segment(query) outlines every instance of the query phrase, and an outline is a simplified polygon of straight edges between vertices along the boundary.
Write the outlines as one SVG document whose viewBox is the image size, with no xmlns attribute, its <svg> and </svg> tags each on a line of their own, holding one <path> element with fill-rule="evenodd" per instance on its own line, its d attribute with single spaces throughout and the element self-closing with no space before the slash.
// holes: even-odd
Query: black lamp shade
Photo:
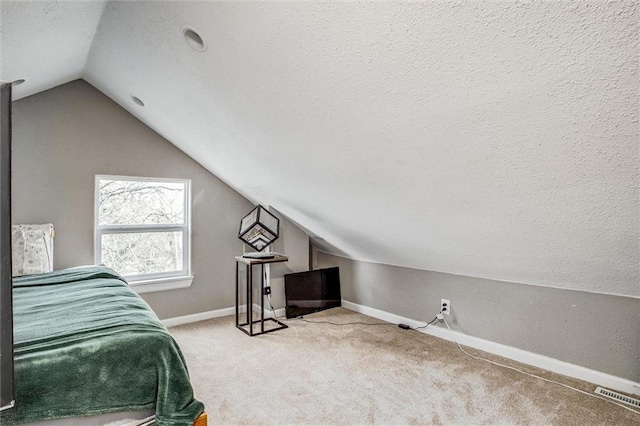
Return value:
<svg viewBox="0 0 640 426">
<path fill-rule="evenodd" d="M 256 250 L 260 251 L 275 241 L 279 236 L 279 219 L 267 211 L 263 206 L 259 205 L 248 214 L 241 220 L 240 228 L 238 236 L 241 240 Z"/>
</svg>

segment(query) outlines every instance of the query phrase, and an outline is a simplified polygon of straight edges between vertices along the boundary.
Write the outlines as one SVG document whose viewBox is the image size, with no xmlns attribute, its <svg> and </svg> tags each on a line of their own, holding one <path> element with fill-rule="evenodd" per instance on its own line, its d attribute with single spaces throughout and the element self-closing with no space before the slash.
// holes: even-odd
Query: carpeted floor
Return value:
<svg viewBox="0 0 640 426">
<path fill-rule="evenodd" d="M 290 328 L 251 338 L 235 328 L 233 316 L 170 328 L 171 332 L 182 348 L 189 368 L 196 395 L 205 404 L 211 424 L 278 425 L 361 425 L 474 424 L 639 425 L 640 416 L 616 406 L 578 393 L 566 388 L 530 377 L 468 357 L 453 343 L 415 331 L 404 331 L 394 325 L 386 326 L 313 324 L 297 320 L 287 320 Z M 474 353 L 591 392 L 595 389 L 594 385 L 470 349 Z M 341 323 L 358 321 L 381 324 L 379 320 L 339 308 L 305 317 L 308 321 L 329 321 Z"/>
</svg>

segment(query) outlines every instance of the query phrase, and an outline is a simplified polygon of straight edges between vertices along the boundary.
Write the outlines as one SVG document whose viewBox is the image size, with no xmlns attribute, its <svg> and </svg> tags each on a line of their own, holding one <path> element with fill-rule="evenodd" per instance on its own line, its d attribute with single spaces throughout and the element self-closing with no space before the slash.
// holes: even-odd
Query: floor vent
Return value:
<svg viewBox="0 0 640 426">
<path fill-rule="evenodd" d="M 640 408 L 640 400 L 633 398 L 627 396 L 610 390 L 599 387 L 597 387 L 595 391 L 596 394 L 599 394 L 615 400 L 632 406 Z"/>
</svg>

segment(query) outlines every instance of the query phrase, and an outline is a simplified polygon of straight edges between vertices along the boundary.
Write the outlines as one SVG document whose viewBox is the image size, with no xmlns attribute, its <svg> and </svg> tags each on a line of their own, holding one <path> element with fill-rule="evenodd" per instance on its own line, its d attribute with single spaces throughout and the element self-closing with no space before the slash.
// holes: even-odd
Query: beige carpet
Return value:
<svg viewBox="0 0 640 426">
<path fill-rule="evenodd" d="M 170 328 L 185 354 L 197 398 L 203 401 L 209 414 L 210 425 L 345 425 L 492 424 L 623 425 L 640 424 L 640 416 L 609 403 L 585 396 L 568 389 L 470 358 L 461 352 L 455 344 L 417 331 L 404 331 L 395 326 L 385 326 L 312 324 L 296 320 L 287 321 L 291 328 L 251 338 L 235 328 L 233 316 Z M 470 349 L 474 353 L 591 392 L 596 386 Z M 382 323 L 378 320 L 339 308 L 305 317 L 311 321 L 328 320 L 339 323 L 358 321 Z"/>
</svg>

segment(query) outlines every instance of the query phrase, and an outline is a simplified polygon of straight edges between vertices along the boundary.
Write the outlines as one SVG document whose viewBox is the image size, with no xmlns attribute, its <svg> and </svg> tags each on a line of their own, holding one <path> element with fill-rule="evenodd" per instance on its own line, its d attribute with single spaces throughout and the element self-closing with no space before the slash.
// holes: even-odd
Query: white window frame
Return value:
<svg viewBox="0 0 640 426">
<path fill-rule="evenodd" d="M 96 175 L 94 185 L 94 260 L 96 264 L 102 263 L 102 249 L 101 245 L 102 235 L 109 234 L 183 231 L 183 256 L 182 263 L 183 267 L 181 271 L 147 274 L 129 275 L 124 277 L 132 288 L 139 293 L 144 293 L 190 287 L 193 279 L 191 272 L 191 181 L 187 179 L 161 178 L 109 175 Z M 184 223 L 180 224 L 134 225 L 100 225 L 99 220 L 100 188 L 100 180 L 120 180 L 142 182 L 155 182 L 178 183 L 185 185 Z"/>
</svg>

